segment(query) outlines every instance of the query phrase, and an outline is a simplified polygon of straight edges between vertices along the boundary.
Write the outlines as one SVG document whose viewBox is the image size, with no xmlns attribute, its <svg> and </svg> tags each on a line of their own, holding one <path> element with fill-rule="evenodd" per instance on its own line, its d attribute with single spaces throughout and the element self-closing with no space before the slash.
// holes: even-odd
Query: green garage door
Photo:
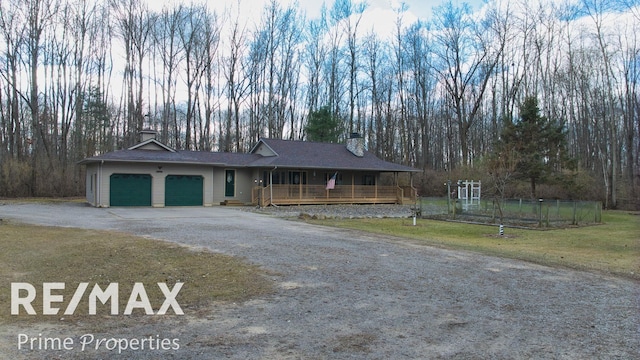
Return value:
<svg viewBox="0 0 640 360">
<path fill-rule="evenodd" d="M 203 176 L 181 175 L 167 175 L 165 182 L 165 206 L 203 206 Z"/>
<path fill-rule="evenodd" d="M 152 182 L 150 174 L 112 174 L 110 177 L 110 206 L 151 206 L 151 184 Z"/>
</svg>

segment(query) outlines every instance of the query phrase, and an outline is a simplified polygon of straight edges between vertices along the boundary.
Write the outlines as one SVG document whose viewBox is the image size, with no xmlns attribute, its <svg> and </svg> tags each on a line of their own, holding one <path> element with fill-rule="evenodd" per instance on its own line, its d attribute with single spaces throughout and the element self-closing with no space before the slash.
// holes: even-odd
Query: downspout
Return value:
<svg viewBox="0 0 640 360">
<path fill-rule="evenodd" d="M 216 167 L 212 165 L 211 170 L 211 206 L 216 203 Z M 222 173 L 222 182 L 224 185 L 224 173 Z M 166 198 L 165 201 L 166 203 Z"/>
<path fill-rule="evenodd" d="M 100 165 L 99 163 L 98 174 L 98 179 L 96 183 L 96 187 L 97 195 L 96 197 L 97 201 L 96 206 L 98 207 L 102 207 L 102 199 L 101 195 L 102 181 L 102 169 L 104 162 L 102 159 Z"/>
<path fill-rule="evenodd" d="M 269 186 L 270 188 L 270 205 L 277 207 L 277 205 L 273 203 L 273 189 L 272 187 L 273 183 L 272 178 L 273 180 L 272 173 L 279 167 L 275 166 L 270 172 Z"/>
</svg>

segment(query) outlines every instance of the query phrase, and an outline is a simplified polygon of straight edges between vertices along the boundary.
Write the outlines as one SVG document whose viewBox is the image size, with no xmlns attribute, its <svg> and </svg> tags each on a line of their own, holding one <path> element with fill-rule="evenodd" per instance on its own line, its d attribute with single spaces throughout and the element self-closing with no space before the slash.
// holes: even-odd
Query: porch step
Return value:
<svg viewBox="0 0 640 360">
<path fill-rule="evenodd" d="M 242 206 L 246 205 L 242 202 L 238 200 L 225 200 L 221 202 L 220 201 L 220 205 L 225 206 Z"/>
</svg>

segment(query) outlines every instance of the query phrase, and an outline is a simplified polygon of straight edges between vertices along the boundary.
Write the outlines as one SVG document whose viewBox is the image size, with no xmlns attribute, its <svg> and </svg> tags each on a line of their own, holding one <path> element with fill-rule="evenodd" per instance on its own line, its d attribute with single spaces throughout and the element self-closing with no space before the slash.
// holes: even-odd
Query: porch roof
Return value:
<svg viewBox="0 0 640 360">
<path fill-rule="evenodd" d="M 269 147 L 275 154 L 274 156 L 264 156 L 252 162 L 251 167 L 270 167 L 312 169 L 343 170 L 355 170 L 389 172 L 417 172 L 421 170 L 410 167 L 382 160 L 366 150 L 363 157 L 359 157 L 351 153 L 344 144 L 326 143 L 272 139 L 261 139 L 259 143 L 255 146 L 253 151 L 262 143 Z"/>
</svg>

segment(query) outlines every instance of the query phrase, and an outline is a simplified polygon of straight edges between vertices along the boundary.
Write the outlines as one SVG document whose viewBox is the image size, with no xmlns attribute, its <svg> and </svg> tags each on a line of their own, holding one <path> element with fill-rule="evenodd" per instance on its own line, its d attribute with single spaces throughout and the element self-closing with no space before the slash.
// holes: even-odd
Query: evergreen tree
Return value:
<svg viewBox="0 0 640 360">
<path fill-rule="evenodd" d="M 550 120 L 540 115 L 537 98 L 533 97 L 526 97 L 520 108 L 520 118 L 515 121 L 507 119 L 497 146 L 498 153 L 507 152 L 515 152 L 518 158 L 515 169 L 515 175 L 520 178 L 529 180 L 531 185 L 531 198 L 536 199 L 536 184 L 546 181 L 554 174 L 559 173 L 565 165 L 569 164 L 569 159 L 566 150 L 566 134 L 564 124 Z"/>
<path fill-rule="evenodd" d="M 75 125 L 75 135 L 77 139 L 76 144 L 80 153 L 78 158 L 93 156 L 99 153 L 111 150 L 107 146 L 107 135 L 111 120 L 108 105 L 104 100 L 103 92 L 98 88 L 94 86 L 89 89 L 83 96 L 83 103 L 82 121 L 78 121 Z"/>
<path fill-rule="evenodd" d="M 342 132 L 339 120 L 331 114 L 329 107 L 323 106 L 317 111 L 310 113 L 307 125 L 305 126 L 305 130 L 308 140 L 311 141 L 333 143 L 339 142 L 339 137 Z"/>
</svg>

